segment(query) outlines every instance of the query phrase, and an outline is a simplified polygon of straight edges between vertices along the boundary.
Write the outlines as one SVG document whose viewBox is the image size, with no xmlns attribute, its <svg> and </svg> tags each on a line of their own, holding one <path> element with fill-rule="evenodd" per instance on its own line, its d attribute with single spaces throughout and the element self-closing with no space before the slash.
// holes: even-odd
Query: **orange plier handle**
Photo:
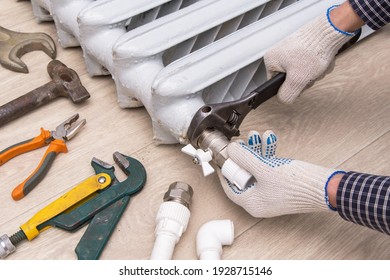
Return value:
<svg viewBox="0 0 390 280">
<path fill-rule="evenodd" d="M 42 129 L 41 127 L 41 134 L 35 138 L 24 141 L 11 146 L 0 152 L 0 166 L 2 165 L 11 159 L 19 155 L 39 148 L 44 146 L 48 144 L 47 140 L 51 137 L 51 135 L 50 131 Z"/>
<path fill-rule="evenodd" d="M 51 166 L 57 154 L 62 152 L 66 153 L 68 151 L 64 140 L 56 139 L 51 141 L 43 157 L 37 167 L 30 176 L 16 187 L 15 188 L 12 193 L 13 200 L 20 200 L 32 190 L 44 177 L 47 173 Z M 41 134 L 35 138 L 25 141 L 21 142 L 10 147 L 1 152 L 0 153 L 0 165 L 17 156 L 24 153 L 44 146 L 48 144 L 48 140 L 51 136 L 50 131 L 41 128 Z"/>
<path fill-rule="evenodd" d="M 57 154 L 62 152 L 65 153 L 68 151 L 64 140 L 54 139 L 50 144 L 38 166 L 29 177 L 17 186 L 14 189 L 12 193 L 12 198 L 15 200 L 20 200 L 25 196 L 32 190 L 33 190 L 38 183 L 41 182 L 49 170 Z"/>
</svg>

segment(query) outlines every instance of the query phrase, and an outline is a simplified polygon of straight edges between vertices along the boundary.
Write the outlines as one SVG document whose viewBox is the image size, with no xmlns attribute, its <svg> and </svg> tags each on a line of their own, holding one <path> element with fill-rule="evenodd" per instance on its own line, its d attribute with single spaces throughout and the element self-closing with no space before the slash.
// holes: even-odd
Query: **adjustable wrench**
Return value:
<svg viewBox="0 0 390 280">
<path fill-rule="evenodd" d="M 239 189 L 243 189 L 248 185 L 254 182 L 253 176 L 241 168 L 231 160 L 228 157 L 226 148 L 231 138 L 240 135 L 239 127 L 248 113 L 270 98 L 276 95 L 279 88 L 285 80 L 286 73 L 280 73 L 273 78 L 263 84 L 250 93 L 247 97 L 234 101 L 216 104 L 207 104 L 200 108 L 195 114 L 191 122 L 187 132 L 187 136 L 190 143 L 182 149 L 183 152 L 194 157 L 194 163 L 202 165 L 203 171 L 205 175 L 211 174 L 213 169 L 208 162 L 213 159 L 220 168 L 225 177 L 235 184 Z M 200 148 L 195 150 L 194 146 Z"/>
<path fill-rule="evenodd" d="M 271 79 L 267 81 L 254 90 L 247 96 L 235 101 L 216 104 L 207 104 L 201 107 L 195 114 L 187 131 L 187 137 L 190 144 L 186 146 L 182 149 L 183 152 L 194 157 L 194 163 L 202 165 L 203 171 L 206 176 L 212 173 L 213 169 L 208 162 L 214 160 L 221 169 L 223 175 L 236 185 L 240 190 L 254 181 L 252 175 L 242 169 L 228 158 L 226 148 L 231 138 L 240 135 L 239 128 L 244 119 L 250 111 L 255 109 L 264 102 L 276 95 L 280 87 L 286 79 L 286 73 L 279 73 Z M 339 51 L 340 53 L 355 43 L 361 35 L 361 29 Z"/>
<path fill-rule="evenodd" d="M 187 137 L 191 144 L 198 147 L 202 146 L 199 140 L 205 131 L 219 130 L 229 141 L 232 137 L 240 135 L 239 128 L 247 114 L 269 99 L 277 94 L 278 90 L 285 80 L 287 74 L 283 73 L 279 73 L 274 77 L 263 84 L 251 92 L 248 96 L 238 100 L 224 103 L 204 105 L 195 114 L 191 122 L 187 132 Z"/>
</svg>

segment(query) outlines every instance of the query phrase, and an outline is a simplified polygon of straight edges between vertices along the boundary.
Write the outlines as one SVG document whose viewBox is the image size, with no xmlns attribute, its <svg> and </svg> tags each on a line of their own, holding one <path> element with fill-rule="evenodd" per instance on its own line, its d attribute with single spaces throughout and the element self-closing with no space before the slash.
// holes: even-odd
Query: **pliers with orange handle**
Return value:
<svg viewBox="0 0 390 280">
<path fill-rule="evenodd" d="M 57 154 L 61 153 L 65 153 L 68 151 L 65 142 L 74 137 L 82 128 L 86 123 L 85 119 L 77 121 L 80 115 L 76 114 L 71 117 L 56 127 L 56 130 L 52 131 L 46 130 L 42 128 L 40 135 L 32 139 L 27 140 L 11 146 L 0 152 L 0 166 L 2 165 L 11 159 L 19 155 L 39 148 L 48 145 L 49 146 L 38 166 L 28 178 L 21 183 L 13 190 L 12 194 L 13 200 L 20 200 L 25 196 L 44 178 L 51 166 Z"/>
</svg>

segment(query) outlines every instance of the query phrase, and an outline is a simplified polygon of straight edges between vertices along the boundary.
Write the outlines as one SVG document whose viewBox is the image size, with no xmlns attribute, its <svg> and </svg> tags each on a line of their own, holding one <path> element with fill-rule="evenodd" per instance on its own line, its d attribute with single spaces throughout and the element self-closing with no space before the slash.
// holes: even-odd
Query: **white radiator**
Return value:
<svg viewBox="0 0 390 280">
<path fill-rule="evenodd" d="M 205 104 L 216 103 L 238 99 L 263 83 L 266 78 L 262 58 L 266 50 L 307 22 L 326 10 L 329 6 L 342 3 L 343 0 L 174 0 L 96 0 L 32 0 L 34 14 L 40 22 L 54 19 L 58 33 L 60 42 L 63 47 L 78 46 L 82 47 L 90 76 L 111 74 L 116 84 L 118 102 L 120 107 L 125 108 L 144 106 L 152 118 L 154 131 L 154 138 L 157 143 L 187 143 L 186 133 L 193 116 L 198 109 Z M 361 37 L 368 35 L 370 31 L 366 28 Z"/>
</svg>

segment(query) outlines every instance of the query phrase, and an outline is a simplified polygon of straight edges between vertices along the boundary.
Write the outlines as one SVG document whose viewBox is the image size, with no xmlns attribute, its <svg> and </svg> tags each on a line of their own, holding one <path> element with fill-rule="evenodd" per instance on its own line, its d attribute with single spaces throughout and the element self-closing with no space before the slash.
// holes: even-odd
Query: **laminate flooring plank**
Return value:
<svg viewBox="0 0 390 280">
<path fill-rule="evenodd" d="M 32 9 L 30 1 L 19 1 L 19 2 L 12 0 L 3 0 L 1 4 L 0 22 L 2 26 L 9 29 L 13 29 L 16 26 L 26 24 L 36 23 L 35 18 L 32 12 Z M 17 31 L 19 30 L 14 30 Z"/>
<path fill-rule="evenodd" d="M 390 259 L 390 253 L 389 247 L 390 243 L 388 236 L 370 229 L 349 223 L 341 219 L 337 213 L 312 213 L 308 214 L 303 214 L 264 219 L 242 235 L 237 237 L 233 245 L 224 248 L 223 259 L 269 259 L 284 260 L 288 259 L 297 260 L 316 260 L 320 259 L 331 260 L 347 260 L 351 259 L 364 260 L 369 260 Z"/>
<path fill-rule="evenodd" d="M 285 216 L 262 220 L 237 238 L 232 246 L 225 248 L 223 256 L 227 259 L 364 259 L 390 259 L 390 240 L 388 236 L 370 229 L 345 221 L 336 213 L 327 213 L 319 213 Z M 388 175 L 388 163 L 390 159 L 388 148 L 390 141 L 390 131 L 370 145 L 340 165 L 339 168 L 347 171 L 354 170 L 367 173 Z"/>
<path fill-rule="evenodd" d="M 389 170 L 390 154 L 389 150 L 390 138 L 390 132 L 388 132 L 378 139 L 372 142 L 371 144 L 361 151 L 344 162 L 340 166 L 345 170 L 347 170 L 387 176 L 389 175 Z"/>
</svg>

